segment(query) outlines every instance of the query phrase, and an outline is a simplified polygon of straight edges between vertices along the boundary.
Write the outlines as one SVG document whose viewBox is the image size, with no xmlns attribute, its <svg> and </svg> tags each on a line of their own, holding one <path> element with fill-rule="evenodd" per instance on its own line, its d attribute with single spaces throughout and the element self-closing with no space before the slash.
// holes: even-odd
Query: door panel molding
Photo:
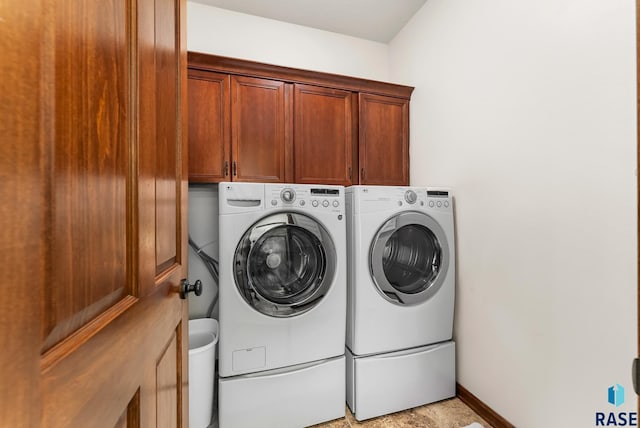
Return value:
<svg viewBox="0 0 640 428">
<path fill-rule="evenodd" d="M 45 310 L 48 316 L 42 349 L 47 350 L 82 327 L 133 290 L 128 273 L 128 225 L 132 219 L 128 217 L 127 202 L 129 178 L 129 148 L 132 144 L 129 93 L 132 86 L 132 52 L 135 48 L 135 38 L 131 30 L 131 16 L 135 15 L 132 0 L 116 3 L 56 2 L 52 10 L 52 27 L 51 42 L 65 53 L 51 57 L 55 77 L 49 94 L 53 100 L 49 126 L 54 138 L 51 149 L 47 152 L 51 195 L 50 228 L 51 249 L 46 266 L 53 286 L 46 293 Z M 92 26 L 84 25 L 87 19 L 91 20 Z M 81 31 L 83 38 L 76 37 Z"/>
<path fill-rule="evenodd" d="M 43 354 L 41 365 L 42 372 L 45 373 L 53 366 L 67 355 L 76 350 L 103 328 L 110 324 L 113 320 L 122 314 L 134 305 L 139 300 L 135 297 L 131 296 L 127 296 L 115 304 L 58 344 Z"/>
<path fill-rule="evenodd" d="M 180 305 L 176 305 L 168 283 L 157 292 L 140 301 L 83 344 L 74 352 L 68 354 L 43 374 L 42 384 L 43 390 L 43 427 L 89 426 L 102 426 L 115 425 L 121 413 L 114 413 L 113 409 L 124 409 L 134 394 L 145 383 L 143 367 L 153 367 L 154 371 L 159 357 L 166 350 L 167 338 L 175 336 L 176 327 L 175 320 L 182 317 L 182 309 Z M 105 397 L 109 397 L 109 403 L 100 403 Z"/>
</svg>

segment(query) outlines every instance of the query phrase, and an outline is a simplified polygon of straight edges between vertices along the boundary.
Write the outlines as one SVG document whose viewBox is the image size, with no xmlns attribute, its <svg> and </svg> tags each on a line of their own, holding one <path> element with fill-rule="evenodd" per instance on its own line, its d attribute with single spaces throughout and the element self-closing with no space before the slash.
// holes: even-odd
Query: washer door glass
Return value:
<svg viewBox="0 0 640 428">
<path fill-rule="evenodd" d="M 424 302 L 437 292 L 444 280 L 449 263 L 449 250 L 444 230 L 434 219 L 426 214 L 415 212 L 406 212 L 393 217 L 386 222 L 378 231 L 371 246 L 370 259 L 371 274 L 374 282 L 384 298 L 396 304 L 409 305 Z"/>
<path fill-rule="evenodd" d="M 239 291 L 247 303 L 260 312 L 270 316 L 287 317 L 301 314 L 317 305 L 330 288 L 335 274 L 336 255 L 333 243 L 327 231 L 315 220 L 302 214 L 294 213 L 282 213 L 268 216 L 251 226 L 241 239 L 235 253 L 234 262 L 235 279 Z"/>
</svg>

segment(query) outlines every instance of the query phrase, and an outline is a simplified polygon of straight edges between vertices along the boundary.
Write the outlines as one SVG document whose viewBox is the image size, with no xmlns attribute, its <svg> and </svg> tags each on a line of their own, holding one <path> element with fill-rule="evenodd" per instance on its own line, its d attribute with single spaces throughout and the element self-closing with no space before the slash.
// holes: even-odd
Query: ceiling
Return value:
<svg viewBox="0 0 640 428">
<path fill-rule="evenodd" d="M 384 43 L 388 43 L 422 6 L 427 0 L 191 0 L 196 2 L 234 11 L 347 35 Z"/>
</svg>

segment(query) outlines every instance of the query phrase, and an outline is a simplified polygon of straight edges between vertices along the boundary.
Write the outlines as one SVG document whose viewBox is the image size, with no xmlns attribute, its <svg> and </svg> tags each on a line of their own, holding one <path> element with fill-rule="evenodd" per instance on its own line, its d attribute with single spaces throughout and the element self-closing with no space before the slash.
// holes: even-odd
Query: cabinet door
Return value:
<svg viewBox="0 0 640 428">
<path fill-rule="evenodd" d="M 356 128 L 354 123 L 357 118 L 354 112 L 354 97 L 351 92 L 307 85 L 296 84 L 294 92 L 294 151 L 295 175 L 294 179 L 296 183 L 310 183 L 335 184 L 348 186 L 352 184 L 351 176 L 354 163 L 354 132 Z"/>
<path fill-rule="evenodd" d="M 188 126 L 189 140 L 189 181 L 194 182 L 218 182 L 228 180 L 231 154 L 230 125 L 230 90 L 229 75 L 205 71 L 190 69 L 188 73 Z"/>
<path fill-rule="evenodd" d="M 289 104 L 286 99 L 287 85 L 280 81 L 239 76 L 232 76 L 231 81 L 232 98 L 231 103 L 232 143 L 232 181 L 270 182 L 283 182 L 288 179 L 287 168 L 288 147 L 287 140 L 291 138 L 290 127 L 286 125 L 289 119 L 288 108 Z"/>
<path fill-rule="evenodd" d="M 360 184 L 381 185 L 409 185 L 409 100 L 361 93 L 359 97 L 359 148 Z"/>
</svg>

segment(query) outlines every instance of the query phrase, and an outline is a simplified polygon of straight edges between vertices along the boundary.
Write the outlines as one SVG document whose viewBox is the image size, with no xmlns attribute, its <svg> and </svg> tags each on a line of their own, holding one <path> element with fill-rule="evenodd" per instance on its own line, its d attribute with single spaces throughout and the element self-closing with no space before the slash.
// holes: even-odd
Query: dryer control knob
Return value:
<svg viewBox="0 0 640 428">
<path fill-rule="evenodd" d="M 410 204 L 414 204 L 417 200 L 417 194 L 412 190 L 407 190 L 404 197 L 406 202 Z"/>
<path fill-rule="evenodd" d="M 282 190 L 280 195 L 283 202 L 290 203 L 294 201 L 295 199 L 295 191 L 290 188 L 286 188 Z"/>
</svg>

